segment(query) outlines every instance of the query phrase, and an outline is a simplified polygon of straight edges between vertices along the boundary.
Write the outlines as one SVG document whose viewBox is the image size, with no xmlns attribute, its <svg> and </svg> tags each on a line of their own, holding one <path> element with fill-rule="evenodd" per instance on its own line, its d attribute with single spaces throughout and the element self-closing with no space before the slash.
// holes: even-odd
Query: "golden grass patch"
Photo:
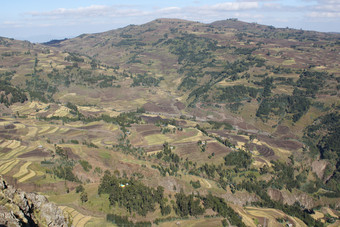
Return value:
<svg viewBox="0 0 340 227">
<path fill-rule="evenodd" d="M 8 140 L 6 141 L 1 144 L 0 145 L 1 148 L 5 148 L 11 144 L 13 140 Z"/>
<path fill-rule="evenodd" d="M 3 156 L 3 159 L 11 159 L 17 156 L 28 147 L 24 146 L 21 146 L 21 147 L 15 149 Z"/>
<path fill-rule="evenodd" d="M 1 174 L 5 174 L 12 170 L 14 166 L 18 164 L 19 162 L 20 161 L 16 159 L 14 160 L 13 160 L 1 166 L 0 171 Z"/>
<path fill-rule="evenodd" d="M 16 140 L 12 140 L 12 143 L 7 146 L 8 148 L 15 149 L 19 147 L 20 147 L 21 143 L 21 142 Z"/>
<path fill-rule="evenodd" d="M 52 134 L 56 133 L 59 129 L 59 127 L 51 127 L 52 129 L 45 134 Z"/>
<path fill-rule="evenodd" d="M 323 208 L 325 209 L 327 213 L 334 217 L 339 218 L 339 216 L 333 212 L 333 210 L 327 207 Z"/>
<path fill-rule="evenodd" d="M 147 141 L 148 145 L 155 145 L 162 144 L 166 141 L 170 142 L 172 141 L 169 137 L 164 134 L 156 134 L 152 135 L 149 135 L 143 138 Z"/>
<path fill-rule="evenodd" d="M 290 60 L 286 60 L 281 63 L 284 65 L 291 65 L 296 64 L 296 63 L 294 59 L 288 59 Z"/>
<path fill-rule="evenodd" d="M 36 172 L 31 170 L 29 170 L 29 173 L 23 177 L 18 180 L 19 183 L 23 182 L 30 179 L 30 178 L 34 178 L 32 177 L 36 176 Z"/>
<path fill-rule="evenodd" d="M 320 219 L 324 217 L 324 214 L 318 211 L 314 211 L 315 213 L 310 215 L 316 220 Z"/>
<path fill-rule="evenodd" d="M 37 135 L 38 129 L 37 127 L 28 127 L 28 134 L 27 132 L 26 137 L 35 137 Z"/>
<path fill-rule="evenodd" d="M 53 113 L 48 115 L 47 117 L 54 117 L 52 116 L 64 117 L 70 115 L 69 113 L 69 109 L 67 107 L 63 106 L 62 106 Z"/>
<path fill-rule="evenodd" d="M 231 207 L 242 217 L 242 221 L 246 224 L 246 226 L 254 227 L 258 227 L 257 226 L 254 222 L 253 218 L 241 207 L 239 207 L 235 205 Z"/>
<path fill-rule="evenodd" d="M 75 226 L 79 227 L 83 227 L 85 226 L 87 222 L 89 222 L 92 218 L 93 217 L 84 215 L 76 210 L 70 207 L 64 206 L 59 206 L 60 209 L 65 213 L 71 216 L 72 221 L 72 225 Z"/>
<path fill-rule="evenodd" d="M 20 167 L 19 171 L 15 174 L 12 176 L 15 178 L 19 178 L 23 176 L 29 172 L 28 168 L 29 164 L 30 166 L 32 162 L 29 161 L 27 162 Z"/>
</svg>

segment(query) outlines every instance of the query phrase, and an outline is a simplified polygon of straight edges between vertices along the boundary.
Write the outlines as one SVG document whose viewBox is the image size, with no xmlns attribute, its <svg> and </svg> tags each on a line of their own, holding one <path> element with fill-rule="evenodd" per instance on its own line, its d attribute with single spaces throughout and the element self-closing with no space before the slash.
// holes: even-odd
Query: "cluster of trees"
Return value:
<svg viewBox="0 0 340 227">
<path fill-rule="evenodd" d="M 296 83 L 297 87 L 304 88 L 305 90 L 304 92 L 300 92 L 300 95 L 303 95 L 309 97 L 313 97 L 313 99 L 321 87 L 324 85 L 325 81 L 329 76 L 327 72 L 323 72 L 311 71 L 304 70 L 300 75 L 299 79 Z"/>
<path fill-rule="evenodd" d="M 2 103 L 7 107 L 13 104 L 13 103 L 20 102 L 22 103 L 26 101 L 27 100 L 27 96 L 25 95 L 24 91 L 19 88 L 12 86 L 8 81 L 4 80 L 0 80 L 0 103 Z"/>
<path fill-rule="evenodd" d="M 137 222 L 135 223 L 131 221 L 130 222 L 127 216 L 121 216 L 113 214 L 107 214 L 106 219 L 109 222 L 111 222 L 119 227 L 150 227 L 152 226 L 151 222 Z"/>
<path fill-rule="evenodd" d="M 172 153 L 172 149 L 174 149 L 174 147 L 169 145 L 166 141 L 163 145 L 163 150 L 157 153 L 156 157 L 157 159 L 166 162 L 161 164 L 163 165 L 152 165 L 152 168 L 158 169 L 160 173 L 162 176 L 166 176 L 167 172 L 170 176 L 176 175 L 179 169 L 179 165 L 181 160 L 179 156 L 173 152 Z"/>
<path fill-rule="evenodd" d="M 132 178 L 130 179 L 120 177 L 112 174 L 108 171 L 105 171 L 104 175 L 98 188 L 98 194 L 109 194 L 109 200 L 111 205 L 117 204 L 122 207 L 125 207 L 130 213 L 135 212 L 142 216 L 146 216 L 148 212 L 153 212 L 155 209 L 155 204 L 157 203 L 165 207 L 164 194 L 164 189 L 160 186 L 155 189 L 146 186 L 140 182 Z"/>
<path fill-rule="evenodd" d="M 252 158 L 250 153 L 246 151 L 239 149 L 238 151 L 234 151 L 229 153 L 229 154 L 224 157 L 226 167 L 227 166 L 235 166 L 238 168 L 243 168 L 248 169 L 250 166 L 252 162 Z"/>
<path fill-rule="evenodd" d="M 180 217 L 189 216 L 196 216 L 204 214 L 205 210 L 204 207 L 201 206 L 201 199 L 198 197 L 197 199 L 193 194 L 189 195 L 185 195 L 183 191 L 180 192 L 175 195 L 176 200 L 176 204 L 174 208 L 177 215 L 182 216 Z"/>
<path fill-rule="evenodd" d="M 324 176 L 322 180 L 326 180 L 325 185 L 327 189 L 334 191 L 338 197 L 340 194 L 340 147 L 340 114 L 336 112 L 328 114 L 316 119 L 314 123 L 306 128 L 305 132 L 305 136 L 306 142 L 310 147 L 311 150 L 319 153 L 320 157 L 323 159 L 327 159 L 329 163 L 325 171 Z"/>
<path fill-rule="evenodd" d="M 285 95 L 276 95 L 276 96 L 269 98 L 267 98 L 263 99 L 256 113 L 256 116 L 261 118 L 264 119 L 268 118 L 271 113 L 275 115 L 282 116 L 282 117 L 286 114 L 291 114 L 293 122 L 295 122 L 299 120 L 309 109 L 311 104 L 308 98 L 304 97 L 305 96 L 291 95 L 293 96 Z"/>
<path fill-rule="evenodd" d="M 34 75 L 31 80 L 26 80 L 26 88 L 28 91 L 32 100 L 37 100 L 47 103 L 45 102 L 52 101 L 53 103 L 53 94 L 55 94 L 58 90 L 57 86 L 51 84 L 47 81 L 42 78 L 38 75 Z"/>
<path fill-rule="evenodd" d="M 84 171 L 89 172 L 92 168 L 92 166 L 88 161 L 84 160 L 79 160 L 79 164 L 81 165 L 84 170 Z"/>
<path fill-rule="evenodd" d="M 47 121 L 56 120 L 61 120 L 64 122 L 68 122 L 81 121 L 85 123 L 100 121 L 102 120 L 108 123 L 116 124 L 120 126 L 124 129 L 126 130 L 125 127 L 130 127 L 132 123 L 133 124 L 135 123 L 137 124 L 142 122 L 142 120 L 139 114 L 135 112 L 125 112 L 120 114 L 116 117 L 112 117 L 108 115 L 103 114 L 103 115 L 97 117 L 91 116 L 87 117 L 80 113 L 77 107 L 75 114 L 78 116 L 74 117 L 70 117 L 64 116 L 65 117 L 53 116 L 49 118 L 47 117 L 41 117 L 38 119 Z M 72 109 L 72 106 L 71 109 L 73 111 L 76 109 Z M 71 103 L 71 105 L 75 105 L 73 104 Z"/>
<path fill-rule="evenodd" d="M 69 159 L 68 152 L 67 150 L 59 146 L 55 146 L 55 153 L 58 158 L 53 161 L 45 161 L 41 163 L 44 164 L 49 164 L 53 165 L 52 169 L 45 172 L 52 174 L 53 174 L 59 178 L 62 179 L 75 182 L 80 182 L 78 178 L 73 172 L 73 168 L 75 163 L 73 160 Z M 54 159 L 54 154 L 53 157 Z"/>
<path fill-rule="evenodd" d="M 209 121 L 208 122 L 212 127 L 212 129 L 221 129 L 222 126 L 224 130 L 232 130 L 233 128 L 233 127 L 230 123 L 226 122 L 225 122 Z"/>
<path fill-rule="evenodd" d="M 84 58 L 80 57 L 80 55 L 76 53 L 68 53 L 69 55 L 63 59 L 66 61 L 73 62 L 84 62 Z"/>
<path fill-rule="evenodd" d="M 166 40 L 163 45 L 168 45 L 171 53 L 177 55 L 179 64 L 197 64 L 203 62 L 212 56 L 212 52 L 217 49 L 217 42 L 211 39 L 197 36 L 193 34 L 182 33 L 180 37 L 175 38 Z"/>
<path fill-rule="evenodd" d="M 234 225 L 240 227 L 245 227 L 246 225 L 242 222 L 242 218 L 231 208 L 230 208 L 224 200 L 225 199 L 221 198 L 211 195 L 213 194 L 208 194 L 204 199 L 203 197 L 204 205 L 205 209 L 211 208 L 212 209 L 216 212 L 223 217 L 228 219 L 231 225 Z"/>
<path fill-rule="evenodd" d="M 163 77 L 157 78 L 150 76 L 146 75 L 148 74 L 141 75 L 143 74 L 138 74 L 134 77 L 133 78 L 133 84 L 132 82 L 131 87 L 141 86 L 148 87 L 155 87 L 159 86 L 159 83 L 164 79 Z"/>
<path fill-rule="evenodd" d="M 236 85 L 234 86 L 230 86 L 222 88 L 219 88 L 215 96 L 213 97 L 215 101 L 222 102 L 237 102 L 245 100 L 251 98 L 256 98 L 258 93 L 260 93 L 260 89 L 253 88 L 251 87 L 247 87 L 243 85 Z"/>
</svg>

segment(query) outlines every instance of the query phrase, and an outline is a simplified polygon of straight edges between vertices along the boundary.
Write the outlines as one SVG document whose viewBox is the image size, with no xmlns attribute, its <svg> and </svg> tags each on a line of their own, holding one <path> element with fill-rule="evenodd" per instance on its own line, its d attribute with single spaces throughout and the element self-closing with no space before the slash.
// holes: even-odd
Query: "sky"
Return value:
<svg viewBox="0 0 340 227">
<path fill-rule="evenodd" d="M 278 27 L 284 27 L 325 32 L 340 32 L 340 0 L 208 0 L 136 0 L 52 0 L 2 0 L 0 12 L 0 36 L 35 42 L 43 42 L 55 39 L 71 38 L 86 33 L 96 33 L 124 27 L 130 24 L 140 25 L 158 18 L 176 18 L 209 23 L 230 18 L 236 18 L 241 21 L 250 22 Z"/>
</svg>

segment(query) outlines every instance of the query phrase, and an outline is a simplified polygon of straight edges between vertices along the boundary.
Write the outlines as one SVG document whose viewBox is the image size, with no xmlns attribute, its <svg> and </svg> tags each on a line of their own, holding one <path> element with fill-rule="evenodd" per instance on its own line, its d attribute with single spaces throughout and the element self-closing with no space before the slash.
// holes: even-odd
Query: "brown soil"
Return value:
<svg viewBox="0 0 340 227">
<path fill-rule="evenodd" d="M 0 153 L 7 153 L 13 150 L 10 148 L 6 148 L 8 147 L 0 149 Z"/>
<path fill-rule="evenodd" d="M 71 148 L 69 147 L 63 147 L 63 148 L 67 153 L 68 157 L 71 159 L 79 160 L 81 158 L 79 156 L 73 153 Z"/>
<path fill-rule="evenodd" d="M 177 110 L 181 110 L 185 109 L 186 106 L 182 103 L 180 102 L 176 102 L 174 105 L 179 109 Z"/>
<path fill-rule="evenodd" d="M 286 134 L 288 134 L 290 131 L 289 127 L 285 126 L 283 126 L 279 125 L 277 128 L 275 133 L 279 135 Z"/>
<path fill-rule="evenodd" d="M 163 103 L 159 104 L 151 103 L 147 103 L 143 105 L 143 107 L 146 111 L 155 113 L 159 112 L 160 113 L 175 113 L 174 109 L 171 107 L 170 103 Z"/>
<path fill-rule="evenodd" d="M 176 151 L 177 154 L 178 152 L 182 155 L 184 156 L 189 155 L 198 151 L 197 144 L 192 142 L 188 143 L 186 143 L 178 144 L 174 145 L 176 146 L 175 152 Z"/>
<path fill-rule="evenodd" d="M 11 124 L 7 125 L 3 128 L 8 129 L 14 129 L 15 127 L 15 125 Z"/>
<path fill-rule="evenodd" d="M 272 139 L 267 136 L 262 135 L 258 135 L 258 139 L 265 142 L 270 145 L 273 146 L 285 149 L 290 150 L 292 151 L 297 150 L 303 147 L 303 144 L 299 142 L 290 140 L 280 140 Z"/>
<path fill-rule="evenodd" d="M 163 146 L 161 145 L 153 145 L 155 146 L 150 146 L 144 147 L 142 146 L 144 149 L 146 153 L 153 152 L 154 151 L 158 151 L 163 149 Z"/>
<path fill-rule="evenodd" d="M 156 134 L 160 133 L 160 129 L 153 129 L 155 130 L 145 131 L 140 133 L 140 135 L 144 137 L 150 135 Z"/>
<path fill-rule="evenodd" d="M 223 145 L 217 142 L 208 142 L 207 146 L 207 150 L 210 154 L 211 151 L 211 153 L 215 153 L 215 155 L 219 155 L 220 154 L 225 155 L 232 151 L 231 150 Z"/>
<path fill-rule="evenodd" d="M 22 158 L 37 157 L 47 157 L 51 155 L 42 148 L 37 148 L 37 149 L 30 151 L 19 156 L 17 157 Z"/>
</svg>

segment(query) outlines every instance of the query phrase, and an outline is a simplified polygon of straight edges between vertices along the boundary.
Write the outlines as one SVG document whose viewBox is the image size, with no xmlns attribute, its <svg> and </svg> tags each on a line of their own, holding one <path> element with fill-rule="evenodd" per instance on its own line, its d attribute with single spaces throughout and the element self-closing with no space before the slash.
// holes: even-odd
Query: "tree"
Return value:
<svg viewBox="0 0 340 227">
<path fill-rule="evenodd" d="M 82 192 L 80 196 L 80 198 L 82 202 L 83 203 L 88 201 L 88 197 L 87 192 Z"/>
<path fill-rule="evenodd" d="M 76 193 L 83 192 L 84 192 L 85 189 L 84 189 L 83 185 L 80 185 L 76 187 Z"/>
</svg>

